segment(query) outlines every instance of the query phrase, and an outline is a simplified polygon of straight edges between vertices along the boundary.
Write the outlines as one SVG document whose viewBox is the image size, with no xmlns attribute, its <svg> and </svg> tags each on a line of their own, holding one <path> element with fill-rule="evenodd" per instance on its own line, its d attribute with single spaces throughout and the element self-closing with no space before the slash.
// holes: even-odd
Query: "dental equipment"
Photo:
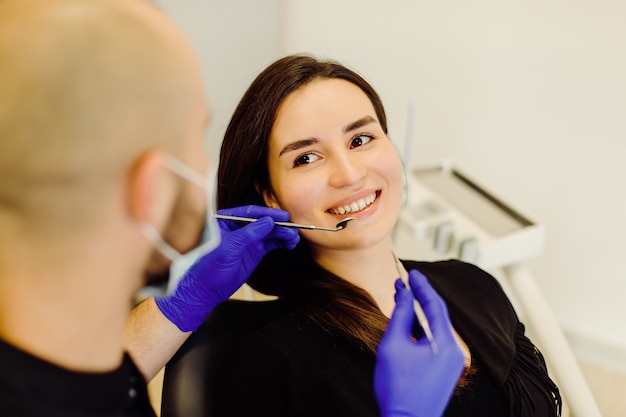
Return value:
<svg viewBox="0 0 626 417">
<path fill-rule="evenodd" d="M 293 223 L 289 222 L 284 222 L 276 221 L 275 224 L 283 227 L 303 229 L 309 230 L 330 231 L 334 232 L 339 231 L 345 229 L 350 221 L 358 219 L 353 217 L 349 217 L 339 221 L 334 228 L 329 228 L 311 225 Z M 214 217 L 218 219 L 232 220 L 236 221 L 253 222 L 259 220 L 255 218 L 242 217 L 225 215 L 215 214 Z"/>
<path fill-rule="evenodd" d="M 544 241 L 544 226 L 530 219 L 489 191 L 473 179 L 460 171 L 447 159 L 435 164 L 413 167 L 407 176 L 408 196 L 406 207 L 403 208 L 394 240 L 400 256 L 415 257 L 417 252 L 421 260 L 434 261 L 454 258 L 475 264 L 485 270 L 492 271 L 510 297 L 512 302 L 539 346 L 543 352 L 567 405 L 575 417 L 601 417 L 600 411 L 578 363 L 561 327 L 525 262 L 542 252 Z"/>
<path fill-rule="evenodd" d="M 438 354 L 438 348 L 436 343 L 434 340 L 428 321 L 419 302 L 414 298 L 414 311 L 416 315 L 418 322 L 422 328 L 434 354 Z M 392 252 L 397 271 L 400 278 L 406 287 L 410 289 L 410 285 L 408 279 L 408 274 L 401 263 L 398 257 Z"/>
</svg>

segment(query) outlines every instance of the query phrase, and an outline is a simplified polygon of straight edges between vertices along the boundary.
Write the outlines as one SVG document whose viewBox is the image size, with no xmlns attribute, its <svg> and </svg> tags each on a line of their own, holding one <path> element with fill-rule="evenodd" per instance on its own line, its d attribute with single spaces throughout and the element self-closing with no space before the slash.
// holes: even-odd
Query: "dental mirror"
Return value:
<svg viewBox="0 0 626 417">
<path fill-rule="evenodd" d="M 289 222 L 284 222 L 276 221 L 275 224 L 281 226 L 285 227 L 302 229 L 311 230 L 330 231 L 334 232 L 339 231 L 345 229 L 350 221 L 357 220 L 355 217 L 349 217 L 341 220 L 336 224 L 335 228 L 329 228 L 311 225 L 293 223 Z M 232 220 L 236 221 L 253 222 L 257 221 L 259 219 L 253 218 L 224 215 L 219 214 L 215 214 L 214 217 L 218 219 Z"/>
</svg>

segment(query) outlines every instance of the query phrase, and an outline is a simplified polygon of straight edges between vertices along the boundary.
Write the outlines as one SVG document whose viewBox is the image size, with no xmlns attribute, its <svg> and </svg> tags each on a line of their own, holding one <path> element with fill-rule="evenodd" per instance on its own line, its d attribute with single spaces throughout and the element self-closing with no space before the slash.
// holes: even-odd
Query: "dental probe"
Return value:
<svg viewBox="0 0 626 417">
<path fill-rule="evenodd" d="M 275 221 L 275 224 L 280 226 L 292 228 L 304 229 L 311 230 L 330 231 L 334 232 L 339 231 L 345 229 L 350 221 L 358 219 L 352 217 L 347 218 L 343 219 L 336 224 L 335 228 L 329 228 L 311 225 L 293 223 L 287 222 Z M 254 222 L 259 219 L 253 218 L 217 214 L 216 214 L 213 216 L 218 219 L 222 219 L 238 221 L 250 222 Z"/>
<path fill-rule="evenodd" d="M 434 354 L 438 354 L 438 348 L 437 344 L 434 340 L 428 321 L 419 302 L 414 298 L 414 311 L 417 317 L 418 322 L 422 328 Z M 397 256 L 392 252 L 397 271 L 402 281 L 409 290 L 410 286 L 408 278 L 408 272 L 404 268 Z"/>
</svg>

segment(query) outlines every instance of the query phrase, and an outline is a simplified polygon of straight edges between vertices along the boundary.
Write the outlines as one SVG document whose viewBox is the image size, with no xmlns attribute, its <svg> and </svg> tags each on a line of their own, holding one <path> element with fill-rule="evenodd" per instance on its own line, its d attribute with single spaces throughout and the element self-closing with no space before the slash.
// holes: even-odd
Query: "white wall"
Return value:
<svg viewBox="0 0 626 417">
<path fill-rule="evenodd" d="M 478 181 L 526 214 L 548 226 L 545 253 L 529 265 L 557 316 L 574 342 L 586 344 L 598 353 L 614 355 L 609 360 L 626 371 L 626 267 L 626 161 L 626 2 L 604 0 L 503 2 L 498 0 L 467 1 L 463 0 L 440 1 L 303 0 L 287 2 L 286 53 L 305 51 L 339 60 L 363 74 L 378 89 L 389 113 L 391 136 L 403 148 L 408 101 L 414 101 L 416 122 L 410 162 L 417 164 L 448 157 Z"/>
<path fill-rule="evenodd" d="M 283 0 L 267 0 L 259 1 L 237 0 L 156 0 L 179 24 L 189 37 L 199 53 L 205 74 L 206 88 L 213 111 L 213 118 L 208 141 L 209 154 L 216 162 L 222 137 L 235 107 L 248 85 L 261 70 L 279 56 L 282 51 L 283 20 Z"/>
<path fill-rule="evenodd" d="M 284 53 L 307 52 L 340 60 L 366 77 L 381 94 L 389 116 L 392 139 L 403 147 L 408 100 L 416 106 L 411 163 L 418 164 L 449 157 L 463 170 L 527 215 L 545 224 L 548 231 L 545 253 L 529 265 L 557 316 L 581 352 L 593 352 L 626 371 L 626 274 L 623 266 L 626 255 L 626 113 L 626 2 L 606 0 L 535 0 L 518 2 L 492 0 L 462 1 L 391 0 L 386 2 L 369 0 L 213 0 L 159 1 L 184 26 L 201 54 L 208 81 L 208 90 L 215 112 L 210 148 L 215 150 L 230 115 L 245 88 L 263 67 Z"/>
</svg>

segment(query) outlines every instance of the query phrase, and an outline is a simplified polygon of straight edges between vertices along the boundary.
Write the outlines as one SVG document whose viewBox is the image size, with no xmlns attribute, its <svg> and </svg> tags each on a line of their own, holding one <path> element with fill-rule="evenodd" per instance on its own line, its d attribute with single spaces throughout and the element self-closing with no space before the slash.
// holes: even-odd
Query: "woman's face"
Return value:
<svg viewBox="0 0 626 417">
<path fill-rule="evenodd" d="M 272 190 L 263 193 L 268 206 L 279 207 L 288 211 L 293 222 L 333 228 L 339 220 L 349 217 L 357 217 L 343 232 L 302 231 L 302 235 L 316 246 L 340 249 L 368 246 L 387 238 L 399 214 L 403 190 L 402 167 L 396 150 L 383 131 L 370 100 L 360 88 L 348 81 L 337 79 L 324 79 L 314 81 L 290 94 L 281 105 L 269 139 L 268 160 Z"/>
</svg>

